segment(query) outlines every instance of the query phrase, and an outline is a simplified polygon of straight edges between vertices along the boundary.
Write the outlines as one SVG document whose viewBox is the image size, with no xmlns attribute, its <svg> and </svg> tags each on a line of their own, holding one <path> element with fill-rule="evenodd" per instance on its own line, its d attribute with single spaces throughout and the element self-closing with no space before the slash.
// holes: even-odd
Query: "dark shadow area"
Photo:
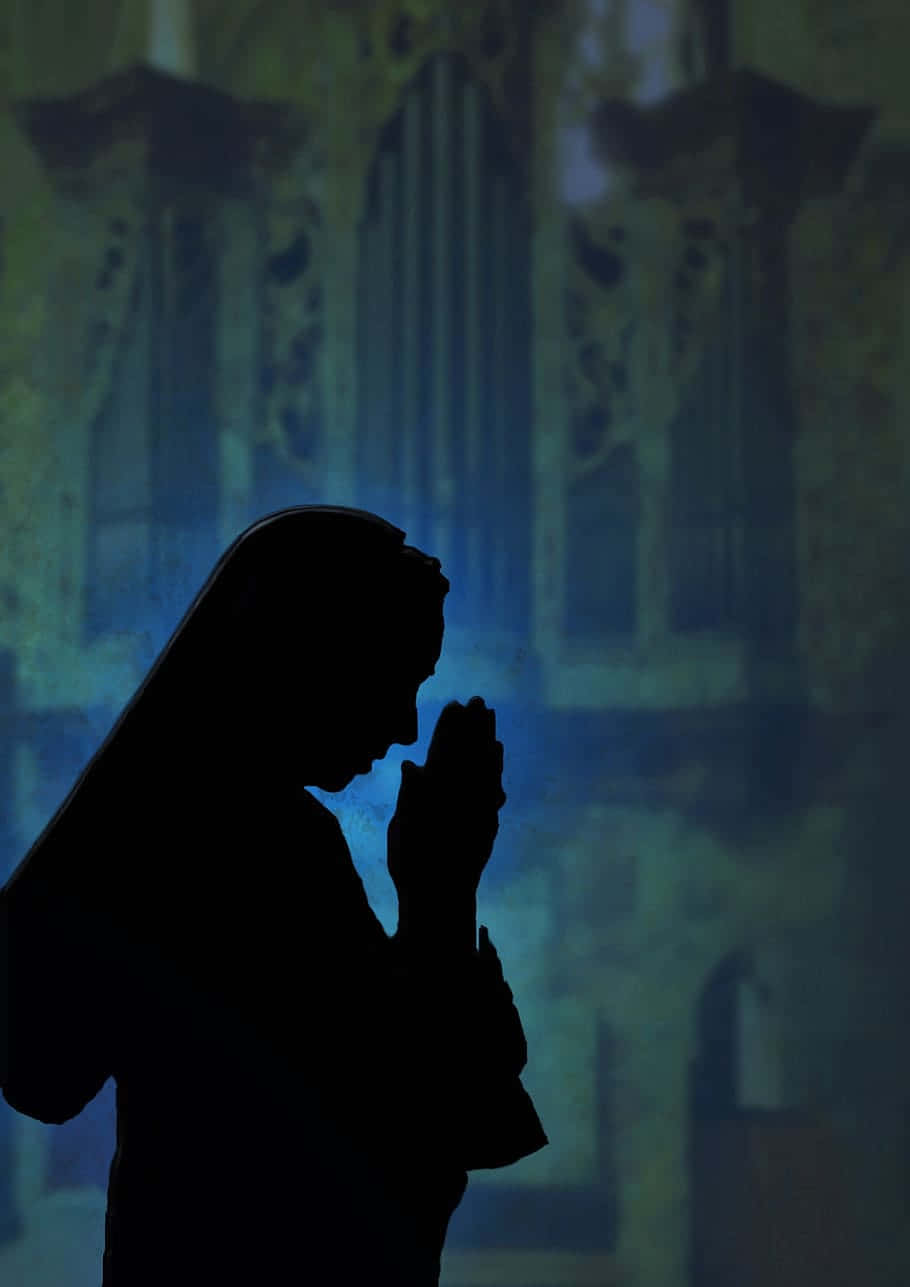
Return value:
<svg viewBox="0 0 910 1287">
<path fill-rule="evenodd" d="M 502 754 L 493 712 L 478 699 L 443 708 L 423 767 L 405 761 L 396 811 L 389 826 L 388 866 L 399 897 L 399 932 L 389 938 L 372 911 L 336 817 L 305 788 L 340 791 L 391 747 L 417 742 L 417 691 L 440 657 L 448 583 L 437 561 L 404 544 L 404 532 L 363 511 L 305 505 L 254 523 L 222 557 L 145 680 L 44 831 L 0 892 L 0 924 L 8 957 L 1 1078 L 7 1104 L 44 1123 L 70 1123 L 114 1078 L 118 1138 L 109 1177 L 104 1287 L 278 1282 L 302 1259 L 314 1280 L 347 1283 L 435 1284 L 449 1219 L 465 1192 L 470 1170 L 508 1166 L 548 1142 L 519 1076 L 528 1059 L 523 1029 L 495 950 L 483 928 L 475 948 L 476 888 L 493 847 L 502 803 Z M 67 1184 L 66 1150 L 51 1151 L 49 1184 Z"/>
</svg>

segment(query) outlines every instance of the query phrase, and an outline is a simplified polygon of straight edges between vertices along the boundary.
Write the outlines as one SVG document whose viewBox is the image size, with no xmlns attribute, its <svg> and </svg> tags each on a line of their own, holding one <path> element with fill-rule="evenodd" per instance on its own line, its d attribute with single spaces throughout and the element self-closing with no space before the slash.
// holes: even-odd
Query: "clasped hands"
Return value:
<svg viewBox="0 0 910 1287">
<path fill-rule="evenodd" d="M 465 706 L 455 700 L 446 705 L 439 716 L 423 767 L 405 759 L 396 807 L 387 831 L 387 866 L 400 900 L 430 909 L 461 899 L 473 899 L 483 871 L 491 855 L 499 825 L 499 811 L 507 799 L 502 787 L 503 745 L 496 737 L 495 711 L 487 707 L 481 698 L 473 696 Z"/>
</svg>

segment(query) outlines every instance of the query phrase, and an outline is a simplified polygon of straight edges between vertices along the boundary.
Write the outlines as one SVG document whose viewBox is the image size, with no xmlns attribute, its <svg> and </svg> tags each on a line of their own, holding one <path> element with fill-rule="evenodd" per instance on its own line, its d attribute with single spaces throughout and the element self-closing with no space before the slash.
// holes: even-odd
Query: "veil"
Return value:
<svg viewBox="0 0 910 1287">
<path fill-rule="evenodd" d="M 340 506 L 306 505 L 277 510 L 250 525 L 224 551 L 146 675 L 50 820 L 2 887 L 4 899 L 31 904 L 34 898 L 93 914 L 117 884 L 110 863 L 123 867 L 135 829 L 153 821 L 164 805 L 190 783 L 199 800 L 207 770 L 212 790 L 242 744 L 255 696 L 243 668 L 319 667 L 320 677 L 356 664 L 357 649 L 374 641 L 364 640 L 364 623 L 418 615 L 417 600 L 440 605 L 449 587 L 438 560 L 404 543 L 405 532 L 371 512 Z"/>
</svg>

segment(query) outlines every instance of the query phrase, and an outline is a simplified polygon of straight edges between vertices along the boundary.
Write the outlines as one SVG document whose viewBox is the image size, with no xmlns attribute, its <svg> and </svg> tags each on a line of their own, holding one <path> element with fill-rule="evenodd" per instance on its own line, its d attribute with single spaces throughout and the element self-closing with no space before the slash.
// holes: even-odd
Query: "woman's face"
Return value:
<svg viewBox="0 0 910 1287">
<path fill-rule="evenodd" d="M 366 652 L 348 672 L 342 681 L 333 685 L 331 698 L 318 713 L 312 725 L 318 727 L 304 784 L 330 791 L 343 790 L 356 775 L 369 773 L 375 760 L 382 759 L 392 745 L 412 746 L 418 739 L 417 697 L 420 686 L 433 674 L 441 651 L 441 630 L 438 640 L 424 641 L 421 648 L 403 645 L 391 654 L 384 652 Z"/>
</svg>

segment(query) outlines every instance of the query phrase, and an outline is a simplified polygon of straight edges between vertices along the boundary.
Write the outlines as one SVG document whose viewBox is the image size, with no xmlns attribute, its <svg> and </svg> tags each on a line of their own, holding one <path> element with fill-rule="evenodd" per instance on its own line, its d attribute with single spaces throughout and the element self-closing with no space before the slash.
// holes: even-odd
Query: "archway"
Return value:
<svg viewBox="0 0 910 1287">
<path fill-rule="evenodd" d="M 822 1114 L 786 1104 L 779 1038 L 778 993 L 768 984 L 768 970 L 756 953 L 739 948 L 723 958 L 707 979 L 696 1007 L 697 1050 L 690 1079 L 690 1238 L 689 1287 L 843 1287 L 862 1279 L 850 1228 L 845 1166 L 835 1134 Z"/>
<path fill-rule="evenodd" d="M 692 1067 L 690 1109 L 693 1122 L 715 1121 L 754 1111 L 778 1111 L 784 1107 L 778 1021 L 772 990 L 759 972 L 753 953 L 738 949 L 725 956 L 708 977 L 699 999 L 696 1016 L 697 1054 Z"/>
</svg>

